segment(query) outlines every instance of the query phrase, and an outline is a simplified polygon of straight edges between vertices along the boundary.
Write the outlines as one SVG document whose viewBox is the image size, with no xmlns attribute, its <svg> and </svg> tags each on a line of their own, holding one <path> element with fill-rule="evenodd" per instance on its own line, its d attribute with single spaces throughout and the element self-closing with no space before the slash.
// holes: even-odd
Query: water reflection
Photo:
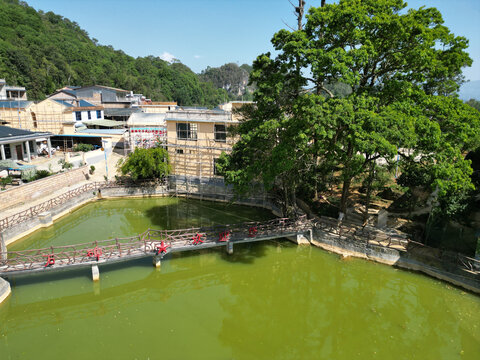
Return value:
<svg viewBox="0 0 480 360">
<path fill-rule="evenodd" d="M 151 267 L 151 259 L 100 267 L 100 283 L 92 284 L 89 269 L 12 280 L 13 294 L 0 308 L 0 359 L 29 358 L 41 359 L 51 358 L 53 354 L 68 354 L 69 359 L 101 358 L 258 359 L 411 359 L 450 359 L 454 358 L 477 359 L 480 349 L 480 299 L 423 276 L 359 260 L 342 261 L 336 256 L 311 247 L 298 247 L 286 241 L 269 242 L 235 245 L 233 256 L 226 255 L 223 248 L 196 252 L 167 255 L 159 271 Z M 206 209 L 212 203 L 153 198 L 151 202 L 120 201 L 96 203 L 92 208 L 85 207 L 32 240 L 27 239 L 18 246 L 30 246 L 47 243 L 80 240 L 86 232 L 101 239 L 108 233 L 120 236 L 142 231 L 148 227 L 182 227 L 239 222 L 239 217 L 258 216 L 241 208 L 236 217 Z"/>
</svg>

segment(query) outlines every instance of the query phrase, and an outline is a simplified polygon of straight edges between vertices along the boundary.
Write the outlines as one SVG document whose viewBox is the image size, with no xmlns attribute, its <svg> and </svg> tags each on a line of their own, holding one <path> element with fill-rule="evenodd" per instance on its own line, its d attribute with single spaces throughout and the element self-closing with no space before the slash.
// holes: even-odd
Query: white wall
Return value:
<svg viewBox="0 0 480 360">
<path fill-rule="evenodd" d="M 99 118 L 97 118 L 97 111 L 95 110 L 90 110 L 91 115 L 91 119 L 88 118 L 88 112 L 86 109 L 85 111 L 81 111 L 81 120 L 77 120 L 76 118 L 76 114 L 77 112 L 75 111 L 72 113 L 73 121 L 95 120 L 103 120 L 104 118 L 104 111 L 102 110 L 100 110 L 101 117 Z"/>
</svg>

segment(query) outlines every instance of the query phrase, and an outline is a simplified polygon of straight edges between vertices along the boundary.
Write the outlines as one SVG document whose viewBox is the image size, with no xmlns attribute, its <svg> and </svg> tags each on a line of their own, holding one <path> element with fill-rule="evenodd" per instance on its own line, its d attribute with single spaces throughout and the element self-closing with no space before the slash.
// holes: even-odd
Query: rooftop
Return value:
<svg viewBox="0 0 480 360">
<path fill-rule="evenodd" d="M 41 137 L 51 137 L 53 134 L 46 132 L 33 132 L 26 130 L 15 128 L 4 126 L 0 126 L 0 143 L 9 143 L 15 141 L 25 141 Z"/>
<path fill-rule="evenodd" d="M 127 125 L 131 127 L 134 126 L 165 126 L 166 113 L 143 113 L 139 112 L 137 113 L 133 113 L 127 121 Z"/>
<path fill-rule="evenodd" d="M 11 101 L 13 100 L 0 100 L 0 108 L 10 108 L 8 109 L 26 108 L 32 104 L 33 104 L 33 101 L 21 100 Z"/>
</svg>

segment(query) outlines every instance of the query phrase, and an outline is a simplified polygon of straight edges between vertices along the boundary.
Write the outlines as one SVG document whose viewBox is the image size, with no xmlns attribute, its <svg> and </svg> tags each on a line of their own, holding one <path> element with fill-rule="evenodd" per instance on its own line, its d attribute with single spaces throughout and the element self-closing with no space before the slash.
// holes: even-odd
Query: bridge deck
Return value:
<svg viewBox="0 0 480 360">
<path fill-rule="evenodd" d="M 8 252 L 6 260 L 0 260 L 0 276 L 5 277 L 34 274 L 88 267 L 95 265 L 109 264 L 142 258 L 158 256 L 162 257 L 167 253 L 190 251 L 225 246 L 229 243 L 234 244 L 262 241 L 294 236 L 305 231 L 309 228 L 305 222 L 286 219 L 275 219 L 265 222 L 253 222 L 231 225 L 175 230 L 155 230 L 149 229 L 145 232 L 136 236 L 122 239 L 118 238 L 81 244 L 20 251 Z"/>
</svg>

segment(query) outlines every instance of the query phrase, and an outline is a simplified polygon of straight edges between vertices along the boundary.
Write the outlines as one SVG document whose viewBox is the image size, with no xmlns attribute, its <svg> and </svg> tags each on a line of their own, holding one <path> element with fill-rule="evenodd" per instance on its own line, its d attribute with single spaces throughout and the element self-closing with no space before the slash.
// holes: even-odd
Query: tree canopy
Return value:
<svg viewBox="0 0 480 360">
<path fill-rule="evenodd" d="M 129 175 L 133 180 L 142 179 L 160 179 L 168 175 L 170 171 L 168 152 L 164 148 L 158 147 L 149 149 L 137 148 L 128 157 L 125 162 L 121 165 L 120 169 L 123 175 Z"/>
<path fill-rule="evenodd" d="M 469 42 L 463 37 L 454 35 L 444 25 L 440 12 L 434 8 L 406 9 L 406 3 L 401 0 L 341 0 L 336 3 L 310 9 L 304 29 L 295 31 L 281 30 L 273 36 L 272 43 L 278 54 L 274 57 L 269 53 L 259 55 L 253 65 L 251 80 L 257 87 L 254 97 L 257 106 L 243 108 L 244 120 L 237 129 L 240 139 L 229 156 L 224 155 L 219 166 L 227 182 L 234 184 L 239 192 L 249 191 L 249 183 L 260 182 L 268 189 L 279 188 L 284 195 L 286 206 L 293 201 L 299 186 L 309 187 L 315 195 L 327 184 L 339 182 L 342 187 L 340 211 L 346 213 L 352 182 L 356 179 L 366 179 L 368 208 L 369 190 L 381 167 L 392 167 L 398 154 L 403 173 L 413 169 L 428 173 L 429 186 L 439 189 L 439 202 L 447 213 L 449 200 L 472 189 L 470 178 L 471 168 L 463 156 L 467 150 L 476 148 L 480 140 L 480 119 L 476 111 L 455 97 L 462 79 L 462 68 L 473 63 L 466 51 Z M 332 91 L 332 84 L 341 84 L 349 90 L 341 93 Z"/>
</svg>

